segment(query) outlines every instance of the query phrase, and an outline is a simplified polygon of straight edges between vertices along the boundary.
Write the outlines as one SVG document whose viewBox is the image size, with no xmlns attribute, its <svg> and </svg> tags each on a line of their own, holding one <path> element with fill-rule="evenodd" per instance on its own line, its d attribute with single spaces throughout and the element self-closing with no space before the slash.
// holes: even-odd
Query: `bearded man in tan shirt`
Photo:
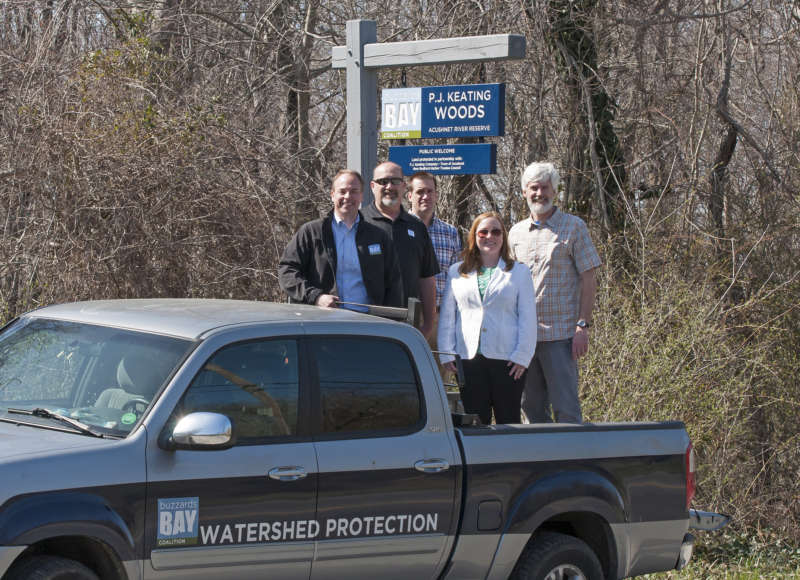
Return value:
<svg viewBox="0 0 800 580">
<path fill-rule="evenodd" d="M 530 217 L 516 224 L 509 232 L 509 242 L 517 260 L 523 262 L 531 269 L 536 296 L 536 307 L 538 322 L 536 351 L 527 372 L 522 407 L 531 423 L 551 422 L 551 408 L 556 422 L 581 423 L 582 417 L 578 391 L 578 373 L 577 360 L 588 351 L 589 331 L 596 290 L 595 270 L 602 263 L 592 242 L 585 222 L 578 217 L 563 212 L 553 205 L 560 179 L 559 173 L 552 163 L 533 163 L 524 170 L 521 181 L 522 189 L 530 210 Z"/>
</svg>

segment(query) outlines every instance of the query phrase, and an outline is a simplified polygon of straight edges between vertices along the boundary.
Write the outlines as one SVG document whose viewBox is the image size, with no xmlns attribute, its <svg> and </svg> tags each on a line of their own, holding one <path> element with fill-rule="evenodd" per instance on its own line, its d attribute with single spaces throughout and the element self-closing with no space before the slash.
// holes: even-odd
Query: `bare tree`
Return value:
<svg viewBox="0 0 800 580">
<path fill-rule="evenodd" d="M 298 224 L 327 210 L 329 178 L 345 163 L 344 74 L 330 69 L 330 48 L 344 43 L 345 21 L 354 18 L 376 19 L 382 42 L 507 32 L 526 35 L 527 58 L 505 63 L 389 69 L 380 73 L 380 87 L 506 82 L 506 136 L 488 139 L 498 145 L 498 174 L 442 178 L 438 215 L 465 228 L 480 210 L 498 208 L 509 225 L 529 211 L 519 193 L 519 173 L 530 160 L 553 159 L 565 175 L 560 206 L 585 217 L 604 255 L 593 361 L 587 367 L 586 413 L 601 419 L 660 418 L 675 409 L 714 466 L 704 472 L 703 501 L 736 499 L 741 521 L 779 526 L 797 516 L 796 358 L 800 342 L 800 274 L 796 258 L 800 249 L 800 12 L 796 2 L 765 0 L 638 1 L 550 0 L 471 2 L 287 0 L 0 0 L 0 275 L 0 310 L 3 320 L 41 304 L 87 298 L 154 296 L 200 296 L 282 300 L 275 276 L 278 257 Z M 738 465 L 733 476 L 716 465 Z"/>
</svg>

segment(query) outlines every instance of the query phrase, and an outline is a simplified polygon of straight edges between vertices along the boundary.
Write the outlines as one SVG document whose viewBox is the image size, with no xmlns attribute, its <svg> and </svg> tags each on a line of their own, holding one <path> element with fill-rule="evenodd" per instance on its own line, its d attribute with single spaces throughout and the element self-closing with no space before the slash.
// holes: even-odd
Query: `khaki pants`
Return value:
<svg viewBox="0 0 800 580">
<path fill-rule="evenodd" d="M 528 368 L 522 404 L 523 409 L 530 423 L 552 423 L 551 410 L 556 422 L 581 424 L 582 420 L 581 407 L 578 392 L 578 370 L 577 363 L 572 357 L 572 339 L 538 342 L 534 356 Z"/>
</svg>

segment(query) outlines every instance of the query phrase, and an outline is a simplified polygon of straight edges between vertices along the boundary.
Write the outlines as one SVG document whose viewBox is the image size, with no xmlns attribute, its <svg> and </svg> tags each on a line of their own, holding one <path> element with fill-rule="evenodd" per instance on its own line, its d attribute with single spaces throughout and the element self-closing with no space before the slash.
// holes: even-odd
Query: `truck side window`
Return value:
<svg viewBox="0 0 800 580">
<path fill-rule="evenodd" d="M 296 434 L 299 385 L 297 343 L 293 340 L 266 340 L 238 343 L 221 349 L 211 357 L 194 380 L 185 394 L 181 406 L 182 414 L 198 411 L 208 411 L 220 413 L 229 417 L 238 444 L 258 443 L 263 438 Z"/>
<path fill-rule="evenodd" d="M 374 337 L 329 337 L 313 340 L 313 350 L 318 366 L 322 419 L 322 433 L 340 433 L 408 430 L 421 425 L 422 417 L 421 396 L 412 361 L 404 348 L 398 343 Z"/>
</svg>

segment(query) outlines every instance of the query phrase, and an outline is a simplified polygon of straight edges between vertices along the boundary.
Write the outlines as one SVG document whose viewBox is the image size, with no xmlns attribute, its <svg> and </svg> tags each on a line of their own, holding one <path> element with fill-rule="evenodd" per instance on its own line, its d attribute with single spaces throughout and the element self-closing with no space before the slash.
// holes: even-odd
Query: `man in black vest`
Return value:
<svg viewBox="0 0 800 580">
<path fill-rule="evenodd" d="M 287 246 L 279 263 L 279 284 L 293 301 L 327 307 L 335 307 L 340 303 L 371 304 L 389 306 L 404 306 L 401 273 L 391 238 L 379 228 L 364 220 L 359 209 L 363 196 L 363 179 L 357 171 L 345 169 L 339 172 L 334 178 L 330 194 L 334 209 L 325 217 L 302 225 Z M 344 304 L 345 308 L 362 309 Z"/>
<path fill-rule="evenodd" d="M 375 167 L 370 185 L 374 198 L 374 203 L 363 209 L 363 215 L 368 222 L 380 228 L 391 237 L 398 255 L 402 277 L 404 293 L 404 302 L 410 297 L 419 299 L 423 312 L 423 322 L 420 331 L 428 338 L 432 335 L 435 320 L 436 292 L 435 275 L 439 273 L 439 266 L 427 228 L 423 222 L 405 210 L 402 203 L 407 187 L 401 167 L 394 162 L 384 162 Z"/>
</svg>

